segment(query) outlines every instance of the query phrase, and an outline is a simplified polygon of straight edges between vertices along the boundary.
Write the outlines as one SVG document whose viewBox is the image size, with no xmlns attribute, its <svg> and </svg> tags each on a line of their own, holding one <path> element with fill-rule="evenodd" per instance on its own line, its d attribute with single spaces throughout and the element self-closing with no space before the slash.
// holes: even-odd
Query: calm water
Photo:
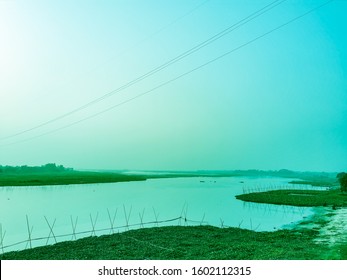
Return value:
<svg viewBox="0 0 347 280">
<path fill-rule="evenodd" d="M 197 225 L 201 222 L 216 226 L 229 226 L 245 228 L 261 231 L 268 231 L 275 230 L 299 221 L 313 213 L 312 208 L 303 208 L 250 203 L 246 203 L 235 199 L 235 195 L 240 194 L 248 190 L 265 190 L 271 188 L 288 187 L 288 180 L 281 178 L 254 178 L 236 177 L 232 178 L 190 178 L 154 179 L 137 182 L 60 186 L 26 187 L 10 187 L 0 188 L 0 220 L 3 238 L 3 247 L 17 242 L 28 240 L 27 215 L 32 238 L 47 237 L 41 240 L 33 242 L 32 246 L 45 245 L 50 234 L 49 244 L 54 241 L 47 222 L 52 226 L 54 236 L 68 234 L 64 237 L 57 237 L 57 241 L 74 239 L 72 220 L 75 225 L 75 232 L 91 231 L 94 223 L 94 229 L 107 229 L 111 227 L 110 216 L 114 223 L 115 227 L 127 225 L 126 216 L 130 225 L 141 223 L 141 217 L 143 222 L 152 222 L 176 218 L 183 215 L 189 220 L 188 225 Z M 16 246 L 3 249 L 7 251 L 22 249 L 29 245 L 27 241 Z M 107 234 L 111 230 L 104 230 L 95 234 Z M 91 232 L 75 236 L 77 237 L 90 236 Z M 163 223 L 162 225 L 179 224 L 179 220 L 171 223 Z M 114 232 L 125 230 L 121 228 Z"/>
</svg>

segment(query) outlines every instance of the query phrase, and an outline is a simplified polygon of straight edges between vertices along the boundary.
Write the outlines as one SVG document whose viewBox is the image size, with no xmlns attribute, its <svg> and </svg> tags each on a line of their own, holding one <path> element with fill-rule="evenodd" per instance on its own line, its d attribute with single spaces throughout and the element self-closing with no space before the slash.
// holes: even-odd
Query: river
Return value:
<svg viewBox="0 0 347 280">
<path fill-rule="evenodd" d="M 245 192 L 278 188 L 288 188 L 290 179 L 267 177 L 257 178 L 245 177 L 201 178 L 189 178 L 150 179 L 145 181 L 80 185 L 55 186 L 15 187 L 0 187 L 0 250 L 8 251 L 54 243 L 56 241 L 69 240 L 86 236 L 105 234 L 135 228 L 162 225 L 192 225 L 207 224 L 215 226 L 228 226 L 245 228 L 260 231 L 271 231 L 291 225 L 314 213 L 311 208 L 248 203 L 235 199 L 235 195 Z M 170 222 L 160 223 L 162 221 L 178 218 L 183 217 Z M 18 242 L 17 246 L 11 246 Z"/>
</svg>

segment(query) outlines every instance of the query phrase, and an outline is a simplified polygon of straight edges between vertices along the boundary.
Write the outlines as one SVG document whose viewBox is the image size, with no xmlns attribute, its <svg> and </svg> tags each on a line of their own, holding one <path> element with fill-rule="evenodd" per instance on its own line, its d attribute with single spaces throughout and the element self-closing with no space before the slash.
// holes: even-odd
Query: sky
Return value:
<svg viewBox="0 0 347 280">
<path fill-rule="evenodd" d="M 260 0 L 192 0 L 162 1 L 157 0 L 87 1 L 0 0 L 0 165 L 39 165 L 54 163 L 78 169 L 189 170 L 212 170 L 245 169 L 315 171 L 338 172 L 347 170 L 347 55 L 346 19 L 347 1 L 334 0 L 319 8 L 327 0 L 288 1 Z M 212 42 L 206 41 L 228 28 L 229 32 Z M 185 58 L 179 56 L 193 49 Z M 197 48 L 202 42 L 210 42 Z"/>
</svg>

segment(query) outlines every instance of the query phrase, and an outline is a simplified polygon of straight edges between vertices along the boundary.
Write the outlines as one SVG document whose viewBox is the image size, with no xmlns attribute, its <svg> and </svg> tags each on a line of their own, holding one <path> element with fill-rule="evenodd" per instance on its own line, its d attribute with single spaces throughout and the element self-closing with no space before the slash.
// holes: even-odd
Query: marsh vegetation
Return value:
<svg viewBox="0 0 347 280">
<path fill-rule="evenodd" d="M 113 172 L 102 172 L 80 171 L 73 170 L 72 168 L 66 168 L 61 165 L 57 166 L 56 164 L 47 164 L 39 167 L 19 166 L 15 167 L 7 166 L 0 166 L 0 186 L 40 186 L 80 184 L 105 183 L 134 181 L 145 180 L 146 178 L 140 175 L 130 175 Z"/>
<path fill-rule="evenodd" d="M 310 207 L 323 206 L 339 207 L 343 207 L 347 206 L 347 193 L 342 193 L 339 189 L 327 190 L 294 190 L 275 190 L 264 192 L 257 192 L 245 194 L 238 195 L 235 197 L 241 200 L 253 202 L 283 205 L 302 206 Z"/>
</svg>

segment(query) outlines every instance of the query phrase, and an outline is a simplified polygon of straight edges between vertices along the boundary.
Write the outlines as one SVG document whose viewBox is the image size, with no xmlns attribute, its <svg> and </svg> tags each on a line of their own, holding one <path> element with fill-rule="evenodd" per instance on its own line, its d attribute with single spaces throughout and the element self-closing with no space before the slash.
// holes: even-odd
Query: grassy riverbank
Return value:
<svg viewBox="0 0 347 280">
<path fill-rule="evenodd" d="M 131 174 L 123 174 L 119 172 L 102 172 L 80 171 L 76 171 L 71 168 L 67 168 L 61 165 L 57 165 L 53 163 L 49 163 L 41 166 L 0 166 L 0 186 L 39 186 L 80 184 L 104 183 L 133 181 L 146 180 L 146 176 Z"/>
<path fill-rule="evenodd" d="M 168 260 L 183 259 L 187 260 L 194 259 L 205 259 L 210 260 L 217 259 L 270 260 L 283 259 L 287 260 L 294 259 L 325 259 L 330 257 L 325 245 L 315 243 L 314 239 L 317 235 L 317 231 L 311 230 L 296 231 L 290 230 L 282 230 L 274 232 L 257 232 L 236 228 L 219 228 L 208 226 L 185 227 L 181 226 L 169 226 L 134 230 L 116 234 L 84 238 L 76 241 L 62 242 L 54 245 L 41 247 L 15 252 L 11 252 L 0 255 L 0 259 L 22 259 L 29 260 L 33 259 L 44 260 L 69 260 L 76 259 L 81 260 L 110 259 L 140 260 L 147 259 L 163 259 Z M 346 258 L 347 256 L 334 256 L 338 258 Z"/>
<path fill-rule="evenodd" d="M 4 174 L 0 175 L 0 186 L 30 186 L 53 185 L 59 185 L 80 184 L 103 183 L 120 182 L 133 181 L 146 180 L 146 177 L 139 175 L 129 175 L 116 173 L 104 172 L 93 172 L 71 171 L 65 171 L 61 172 L 56 172 L 34 173 L 10 174 Z"/>
<path fill-rule="evenodd" d="M 317 206 L 322 206 L 343 207 L 347 206 L 347 193 L 343 193 L 337 189 L 323 191 L 309 190 L 276 190 L 264 192 L 259 192 L 244 194 L 236 196 L 236 198 L 244 201 L 262 203 L 276 204 L 281 205 L 304 206 L 312 207 Z"/>
</svg>

